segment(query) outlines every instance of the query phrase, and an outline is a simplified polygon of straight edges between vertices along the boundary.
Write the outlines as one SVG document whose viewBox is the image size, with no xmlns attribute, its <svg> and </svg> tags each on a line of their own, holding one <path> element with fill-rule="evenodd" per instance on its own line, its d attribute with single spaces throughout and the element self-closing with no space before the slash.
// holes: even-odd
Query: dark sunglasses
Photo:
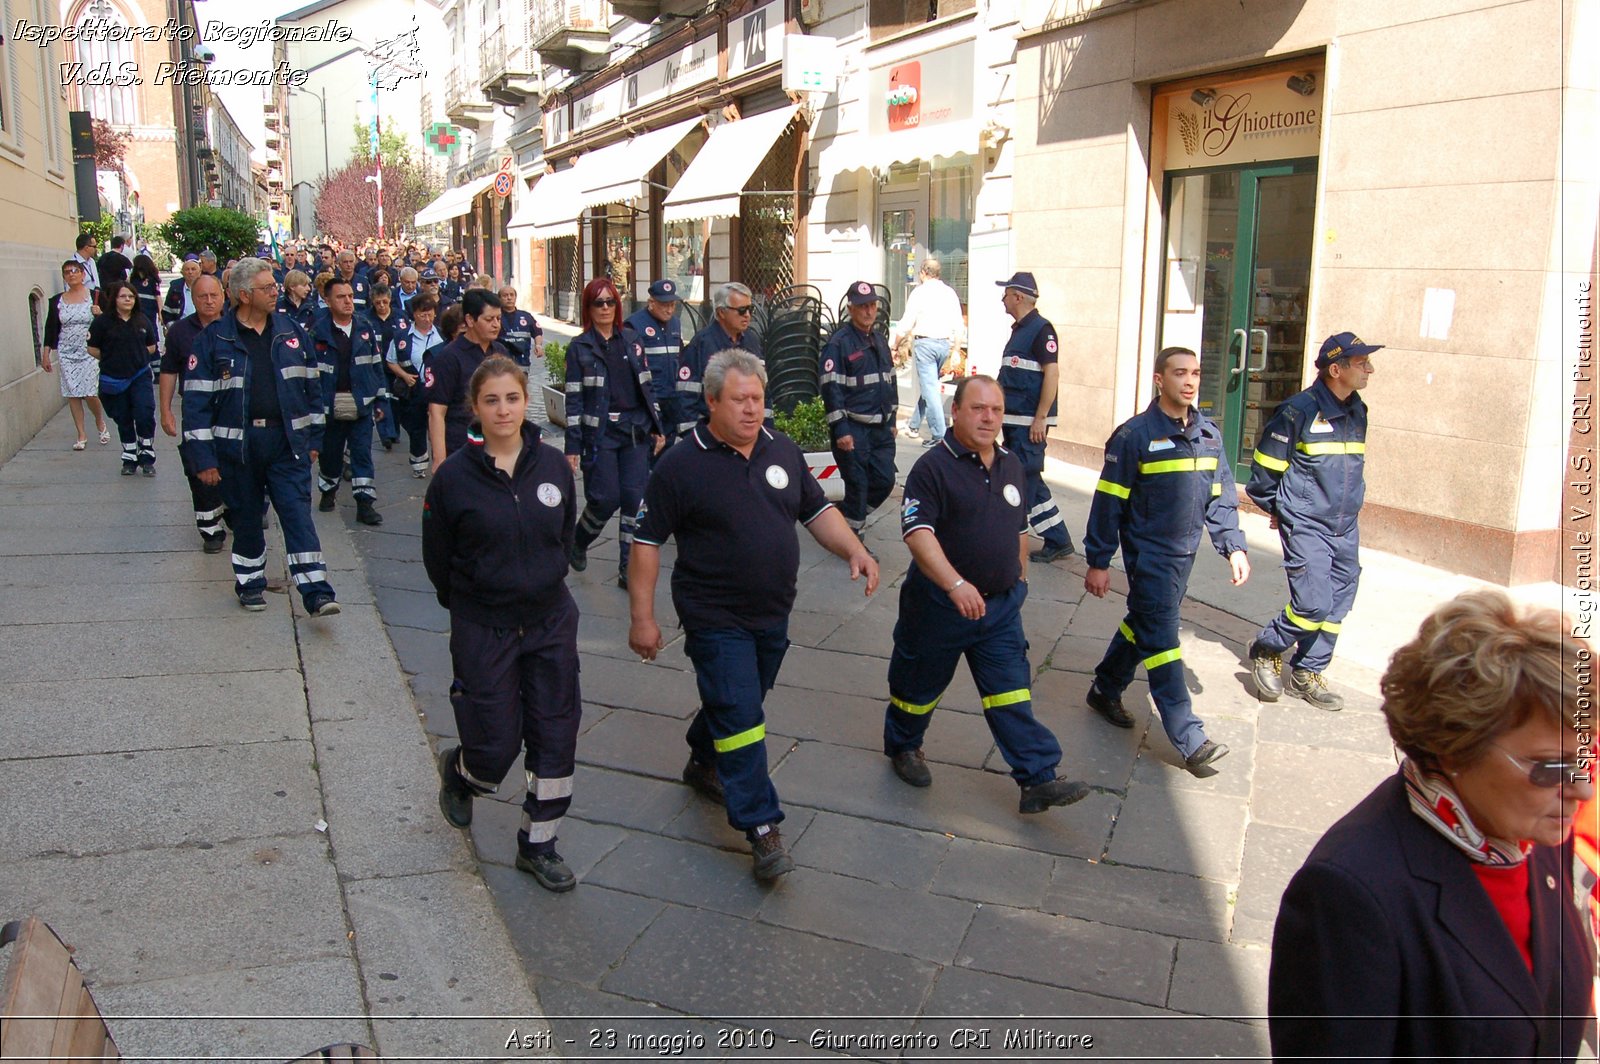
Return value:
<svg viewBox="0 0 1600 1064">
<path fill-rule="evenodd" d="M 749 316 L 753 311 L 753 304 L 738 307 L 728 306 L 722 308 L 742 316 Z"/>
<path fill-rule="evenodd" d="M 615 298 L 603 297 L 591 301 L 591 307 L 597 308 L 608 307 L 612 307 L 616 306 L 618 301 Z"/>
<path fill-rule="evenodd" d="M 1510 762 L 1527 771 L 1529 781 L 1534 787 L 1547 788 L 1590 782 L 1592 777 L 1589 766 L 1581 762 L 1572 762 L 1557 760 L 1525 760 L 1492 743 Z"/>
</svg>

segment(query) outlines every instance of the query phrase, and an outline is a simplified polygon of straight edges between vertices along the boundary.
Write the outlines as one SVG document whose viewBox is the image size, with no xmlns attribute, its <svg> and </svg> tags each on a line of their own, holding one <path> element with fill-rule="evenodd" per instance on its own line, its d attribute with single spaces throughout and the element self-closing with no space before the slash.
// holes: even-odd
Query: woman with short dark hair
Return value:
<svg viewBox="0 0 1600 1064">
<path fill-rule="evenodd" d="M 87 274 L 79 260 L 69 259 L 62 263 L 61 271 L 67 290 L 49 298 L 42 341 L 41 368 L 47 373 L 59 369 L 62 396 L 67 399 L 76 432 L 73 450 L 80 451 L 86 449 L 84 407 L 85 401 L 93 412 L 102 446 L 109 443 L 110 435 L 99 396 L 99 370 L 86 345 L 91 325 L 99 311 L 87 282 Z"/>
<path fill-rule="evenodd" d="M 1269 1018 L 1273 1053 L 1279 1059 L 1332 1054 L 1351 1059 L 1574 1059 L 1593 1013 L 1594 939 L 1574 903 L 1572 830 L 1578 806 L 1593 796 L 1591 752 L 1580 737 L 1593 734 L 1591 710 L 1580 702 L 1576 677 L 1594 653 L 1554 611 L 1521 611 L 1500 591 L 1462 594 L 1427 617 L 1415 639 L 1395 653 L 1381 683 L 1389 732 L 1404 756 L 1400 769 L 1323 836 L 1285 892 L 1275 928 L 1269 985 Z"/>
<path fill-rule="evenodd" d="M 122 476 L 133 476 L 136 470 L 148 477 L 155 477 L 155 396 L 150 361 L 157 351 L 155 328 L 138 309 L 138 293 L 125 281 L 116 281 L 103 288 L 102 298 L 109 309 L 97 317 L 88 332 L 88 352 L 99 364 L 99 397 L 108 415 L 117 423 L 122 446 Z"/>
</svg>

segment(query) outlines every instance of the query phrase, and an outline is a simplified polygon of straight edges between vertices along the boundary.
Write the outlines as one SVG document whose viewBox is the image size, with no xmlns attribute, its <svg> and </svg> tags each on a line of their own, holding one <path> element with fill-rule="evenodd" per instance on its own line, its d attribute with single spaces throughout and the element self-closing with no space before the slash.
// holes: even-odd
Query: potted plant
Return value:
<svg viewBox="0 0 1600 1064">
<path fill-rule="evenodd" d="M 545 382 L 541 385 L 547 419 L 554 425 L 565 428 L 567 424 L 565 393 L 565 378 L 566 344 L 553 340 L 544 342 L 543 360 L 545 365 Z"/>
<path fill-rule="evenodd" d="M 831 450 L 831 434 L 828 429 L 824 404 L 819 396 L 796 404 L 790 412 L 776 411 L 774 417 L 774 423 L 777 429 L 794 440 L 804 453 L 809 468 L 822 487 L 828 500 L 836 502 L 844 497 L 844 484 Z"/>
</svg>

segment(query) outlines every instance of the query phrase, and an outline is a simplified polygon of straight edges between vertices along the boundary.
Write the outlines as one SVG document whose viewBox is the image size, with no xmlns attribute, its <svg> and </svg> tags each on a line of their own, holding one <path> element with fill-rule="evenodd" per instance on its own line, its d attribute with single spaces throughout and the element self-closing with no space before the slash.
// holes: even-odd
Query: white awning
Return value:
<svg viewBox="0 0 1600 1064">
<path fill-rule="evenodd" d="M 860 133 L 838 137 L 817 155 L 819 180 L 825 181 L 829 175 L 859 169 L 887 170 L 894 164 L 978 155 L 980 148 L 980 130 L 976 120 L 965 120 L 899 131 L 873 137 Z"/>
<path fill-rule="evenodd" d="M 418 227 L 434 224 L 467 214 L 471 209 L 473 200 L 485 190 L 492 186 L 496 175 L 489 174 L 448 190 L 417 213 L 413 223 Z"/>
<path fill-rule="evenodd" d="M 528 199 L 526 223 L 512 223 L 520 235 L 538 239 L 553 239 L 578 236 L 578 218 L 584 208 L 582 197 L 585 181 L 590 173 L 588 162 L 594 155 L 584 155 L 570 168 L 545 175 L 534 187 Z"/>
<path fill-rule="evenodd" d="M 588 156 L 591 178 L 583 192 L 582 205 L 587 208 L 612 203 L 648 198 L 650 190 L 649 174 L 673 148 L 703 121 L 697 117 L 670 126 L 640 134 L 629 140 L 604 147 Z"/>
<path fill-rule="evenodd" d="M 531 228 L 533 224 L 533 209 L 535 201 L 534 191 L 545 178 L 541 177 L 531 188 L 519 177 L 515 184 L 516 201 L 513 212 L 507 223 L 507 231 L 512 235 L 520 235 L 517 230 Z"/>
<path fill-rule="evenodd" d="M 691 164 L 664 201 L 664 220 L 670 222 L 693 219 L 730 217 L 739 214 L 740 193 L 759 164 L 796 115 L 799 107 L 789 107 L 720 125 L 714 130 Z"/>
</svg>

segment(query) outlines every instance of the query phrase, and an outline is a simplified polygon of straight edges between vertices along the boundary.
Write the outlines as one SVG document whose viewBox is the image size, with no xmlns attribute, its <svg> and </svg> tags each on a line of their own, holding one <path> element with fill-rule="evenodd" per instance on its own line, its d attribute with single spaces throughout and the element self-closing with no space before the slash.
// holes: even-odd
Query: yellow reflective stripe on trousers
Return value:
<svg viewBox="0 0 1600 1064">
<path fill-rule="evenodd" d="M 1099 479 L 1096 490 L 1125 500 L 1130 498 L 1131 488 L 1103 479 Z"/>
<path fill-rule="evenodd" d="M 1341 622 L 1328 621 L 1324 621 L 1321 626 L 1321 630 L 1325 632 L 1337 635 L 1341 632 L 1342 626 Z"/>
<path fill-rule="evenodd" d="M 988 696 L 982 698 L 982 705 L 984 709 L 992 709 L 1027 701 L 1031 700 L 1031 689 L 1020 689 Z"/>
<path fill-rule="evenodd" d="M 1222 496 L 1222 485 L 1219 483 L 1213 483 L 1211 487 L 1211 495 L 1213 498 Z"/>
<path fill-rule="evenodd" d="M 1134 634 L 1129 625 L 1125 621 L 1119 623 L 1118 631 L 1131 643 L 1137 643 Z"/>
<path fill-rule="evenodd" d="M 930 713 L 938 704 L 939 696 L 928 703 L 919 705 L 910 703 L 892 695 L 890 701 L 892 705 L 906 713 L 914 715 L 924 715 Z"/>
<path fill-rule="evenodd" d="M 1290 462 L 1268 455 L 1258 449 L 1253 453 L 1253 462 L 1275 472 L 1281 473 L 1288 470 Z"/>
<path fill-rule="evenodd" d="M 714 750 L 718 753 L 728 753 L 763 740 L 765 735 L 765 728 L 762 724 L 722 739 L 714 740 Z"/>
<path fill-rule="evenodd" d="M 1324 626 L 1322 622 L 1308 620 L 1300 616 L 1292 610 L 1292 605 L 1285 605 L 1285 614 L 1288 620 L 1297 627 L 1306 631 L 1320 631 Z"/>
<path fill-rule="evenodd" d="M 1181 648 L 1173 648 L 1148 657 L 1141 664 L 1149 671 L 1181 658 Z"/>
<path fill-rule="evenodd" d="M 1213 457 L 1171 459 L 1153 462 L 1140 462 L 1139 471 L 1144 474 L 1154 474 L 1216 470 L 1218 466 L 1218 459 Z"/>
<path fill-rule="evenodd" d="M 1297 450 L 1308 455 L 1315 456 L 1334 454 L 1365 454 L 1365 442 L 1325 442 L 1307 443 L 1302 441 L 1296 444 Z"/>
</svg>

